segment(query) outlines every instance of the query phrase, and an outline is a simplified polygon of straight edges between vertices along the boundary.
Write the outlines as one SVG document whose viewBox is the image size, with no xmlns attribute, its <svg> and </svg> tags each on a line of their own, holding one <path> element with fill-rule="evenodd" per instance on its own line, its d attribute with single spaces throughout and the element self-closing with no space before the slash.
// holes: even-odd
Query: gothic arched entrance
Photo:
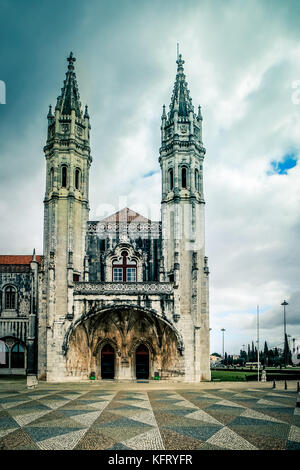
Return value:
<svg viewBox="0 0 300 470">
<path fill-rule="evenodd" d="M 142 344 L 141 344 L 137 347 L 136 352 L 136 378 L 139 379 L 149 379 L 149 350 L 146 345 Z"/>
<path fill-rule="evenodd" d="M 137 378 L 154 379 L 154 371 L 159 371 L 160 378 L 183 377 L 184 361 L 182 354 L 182 339 L 175 327 L 165 319 L 156 314 L 156 312 L 139 306 L 112 305 L 100 310 L 91 310 L 90 314 L 85 314 L 71 326 L 65 337 L 63 349 L 66 355 L 66 364 L 67 374 L 73 377 L 88 378 L 91 371 L 95 371 L 97 379 L 133 380 Z"/>
<path fill-rule="evenodd" d="M 104 379 L 114 379 L 115 373 L 115 353 L 113 347 L 109 344 L 105 344 L 101 351 L 101 378 Z"/>
</svg>

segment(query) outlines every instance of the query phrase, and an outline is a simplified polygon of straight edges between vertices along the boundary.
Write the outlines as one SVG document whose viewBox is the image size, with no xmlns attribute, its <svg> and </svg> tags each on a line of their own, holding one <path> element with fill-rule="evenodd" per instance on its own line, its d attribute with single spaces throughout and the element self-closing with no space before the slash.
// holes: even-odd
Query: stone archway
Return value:
<svg viewBox="0 0 300 470">
<path fill-rule="evenodd" d="M 102 379 L 101 366 L 101 352 L 107 343 L 114 351 L 114 378 L 131 380 L 137 378 L 136 351 L 142 348 L 142 344 L 148 351 L 148 373 L 144 371 L 141 375 L 148 375 L 149 380 L 154 378 L 154 371 L 158 371 L 161 378 L 165 379 L 184 376 L 184 367 L 182 355 L 182 344 L 179 334 L 173 325 L 153 312 L 136 306 L 119 305 L 101 310 L 97 312 L 94 311 L 78 320 L 66 336 L 64 345 L 65 349 L 67 374 L 72 376 L 87 377 L 91 371 L 96 371 L 96 379 Z"/>
</svg>

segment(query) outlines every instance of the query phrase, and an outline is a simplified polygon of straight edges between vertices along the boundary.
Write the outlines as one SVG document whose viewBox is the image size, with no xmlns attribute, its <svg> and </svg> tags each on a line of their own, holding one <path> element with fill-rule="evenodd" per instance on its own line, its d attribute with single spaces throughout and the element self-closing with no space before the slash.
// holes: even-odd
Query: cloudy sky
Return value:
<svg viewBox="0 0 300 470">
<path fill-rule="evenodd" d="M 45 144 L 48 104 L 55 105 L 66 72 L 66 58 L 71 50 L 77 58 L 75 66 L 83 105 L 88 104 L 92 127 L 91 142 L 93 159 L 90 184 L 91 220 L 97 219 L 126 205 L 154 219 L 159 219 L 161 181 L 158 161 L 162 104 L 169 105 L 176 72 L 176 45 L 178 41 L 185 61 L 185 70 L 194 106 L 201 104 L 203 116 L 203 139 L 207 152 L 205 162 L 206 248 L 210 269 L 211 351 L 222 351 L 221 328 L 225 328 L 225 349 L 230 354 L 239 352 L 242 345 L 256 340 L 256 309 L 260 307 L 260 337 L 271 346 L 280 346 L 283 341 L 283 316 L 281 302 L 287 299 L 287 332 L 300 343 L 300 167 L 298 161 L 300 146 L 300 3 L 296 0 L 235 0 L 179 0 L 89 0 L 84 2 L 77 0 L 0 0 L 0 80 L 6 84 L 6 104 L 0 104 L 0 254 L 29 254 L 34 247 L 42 254 L 43 203 L 45 163 L 42 149 Z M 0 86 L 0 103 L 5 101 Z"/>
</svg>

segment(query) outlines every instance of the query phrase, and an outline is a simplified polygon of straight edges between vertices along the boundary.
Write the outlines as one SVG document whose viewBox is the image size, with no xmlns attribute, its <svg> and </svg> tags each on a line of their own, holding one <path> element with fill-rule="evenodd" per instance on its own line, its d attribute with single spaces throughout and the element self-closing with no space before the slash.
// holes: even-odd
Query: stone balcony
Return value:
<svg viewBox="0 0 300 470">
<path fill-rule="evenodd" d="M 116 295 L 114 294 L 143 295 L 152 295 L 173 294 L 173 284 L 165 282 L 75 282 L 74 285 L 74 294 L 81 295 L 96 295 L 103 294 L 101 295 L 111 294 Z"/>
</svg>

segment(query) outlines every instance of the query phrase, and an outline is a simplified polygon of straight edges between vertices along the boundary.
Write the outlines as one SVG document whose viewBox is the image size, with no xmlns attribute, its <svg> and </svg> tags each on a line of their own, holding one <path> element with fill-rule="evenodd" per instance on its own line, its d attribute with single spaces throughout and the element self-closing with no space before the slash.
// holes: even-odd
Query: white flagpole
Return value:
<svg viewBox="0 0 300 470">
<path fill-rule="evenodd" d="M 258 377 L 258 382 L 260 381 L 259 370 L 259 338 L 259 306 L 257 306 L 257 361 Z"/>
</svg>

